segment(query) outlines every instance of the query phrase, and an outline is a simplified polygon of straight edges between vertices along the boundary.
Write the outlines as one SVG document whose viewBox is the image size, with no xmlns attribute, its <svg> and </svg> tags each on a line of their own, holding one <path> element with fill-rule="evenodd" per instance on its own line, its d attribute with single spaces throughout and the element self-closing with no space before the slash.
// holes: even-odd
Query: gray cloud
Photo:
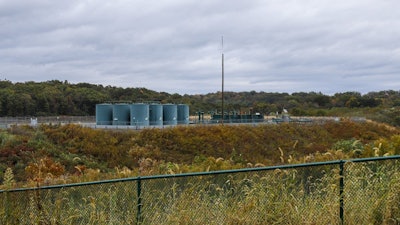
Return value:
<svg viewBox="0 0 400 225">
<path fill-rule="evenodd" d="M 190 94 L 216 92 L 221 89 L 221 34 L 224 38 L 225 74 L 225 91 L 266 91 L 281 92 L 320 91 L 327 94 L 348 91 L 366 92 L 392 89 L 397 91 L 399 86 L 400 57 L 399 36 L 400 14 L 396 13 L 400 3 L 394 0 L 358 0 L 336 1 L 330 0 L 280 1 L 276 0 L 222 1 L 167 0 L 163 1 L 121 0 L 107 2 L 94 0 L 84 1 L 73 0 L 64 2 L 43 0 L 21 1 L 0 1 L 0 79 L 7 79 L 16 82 L 53 80 L 51 79 L 67 80 L 73 83 L 84 82 L 125 87 L 141 87 L 173 93 Z"/>
</svg>

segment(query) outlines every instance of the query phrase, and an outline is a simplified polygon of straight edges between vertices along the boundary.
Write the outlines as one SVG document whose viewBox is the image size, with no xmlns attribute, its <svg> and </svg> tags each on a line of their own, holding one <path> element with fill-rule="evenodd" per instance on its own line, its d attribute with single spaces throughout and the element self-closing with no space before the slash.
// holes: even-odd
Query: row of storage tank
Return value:
<svg viewBox="0 0 400 225">
<path fill-rule="evenodd" d="M 114 125 L 137 126 L 155 126 L 166 125 L 189 124 L 189 106 L 184 104 L 146 104 L 142 103 L 128 104 L 109 104 L 105 103 L 96 105 L 96 125 Z"/>
</svg>

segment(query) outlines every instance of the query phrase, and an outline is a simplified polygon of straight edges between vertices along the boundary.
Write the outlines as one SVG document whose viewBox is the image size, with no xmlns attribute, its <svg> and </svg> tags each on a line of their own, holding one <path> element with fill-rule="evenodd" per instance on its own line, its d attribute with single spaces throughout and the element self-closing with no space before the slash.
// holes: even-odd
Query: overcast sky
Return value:
<svg viewBox="0 0 400 225">
<path fill-rule="evenodd" d="M 66 1 L 44 0 L 0 0 L 0 79 L 15 82 L 58 80 L 74 83 L 82 82 L 123 87 L 142 87 L 161 92 L 185 94 L 203 94 L 221 91 L 221 55 L 223 50 L 225 59 L 225 91 L 304 92 L 321 92 L 325 94 L 353 91 L 364 93 L 385 90 L 400 90 L 400 0 L 232 0 L 226 1 L 220 0 L 70 0 Z M 222 35 L 224 39 L 223 49 L 221 42 Z"/>
</svg>

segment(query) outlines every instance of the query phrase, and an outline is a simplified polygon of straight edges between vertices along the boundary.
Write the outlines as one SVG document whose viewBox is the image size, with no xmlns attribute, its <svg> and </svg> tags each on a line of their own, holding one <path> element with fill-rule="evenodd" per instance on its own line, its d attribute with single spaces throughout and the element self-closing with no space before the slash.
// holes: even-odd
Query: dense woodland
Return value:
<svg viewBox="0 0 400 225">
<path fill-rule="evenodd" d="M 14 83 L 4 80 L 0 82 L 0 116 L 16 117 L 21 116 L 52 116 L 65 115 L 78 116 L 95 115 L 95 104 L 109 102 L 150 102 L 154 101 L 164 103 L 181 103 L 188 104 L 192 115 L 199 111 L 207 113 L 221 110 L 221 92 L 192 95 L 183 95 L 152 91 L 142 87 L 125 88 L 84 83 L 72 84 L 67 81 L 58 81 Z M 337 93 L 333 95 L 327 95 L 315 92 L 275 93 L 250 91 L 246 92 L 224 92 L 226 111 L 253 112 L 258 112 L 266 115 L 278 112 L 285 108 L 294 116 L 360 116 L 397 126 L 400 125 L 400 91 L 387 90 L 386 91 L 372 92 L 365 94 L 354 92 Z"/>
</svg>

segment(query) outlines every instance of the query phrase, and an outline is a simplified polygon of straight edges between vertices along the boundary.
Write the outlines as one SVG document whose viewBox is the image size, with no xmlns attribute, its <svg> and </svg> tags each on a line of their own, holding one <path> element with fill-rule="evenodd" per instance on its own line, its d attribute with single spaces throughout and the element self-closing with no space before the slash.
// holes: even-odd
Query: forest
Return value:
<svg viewBox="0 0 400 225">
<path fill-rule="evenodd" d="M 95 116 L 95 104 L 107 102 L 152 102 L 189 104 L 191 116 L 200 111 L 207 113 L 221 111 L 221 92 L 204 94 L 182 95 L 175 93 L 158 92 L 141 87 L 125 88 L 84 83 L 72 84 L 67 81 L 54 80 L 43 82 L 34 82 L 14 83 L 3 79 L 0 83 L 0 117 L 40 116 Z M 328 95 L 317 92 L 276 93 L 251 91 L 247 92 L 224 92 L 225 112 L 233 111 L 246 112 L 257 112 L 267 115 L 282 111 L 284 107 L 292 116 L 360 116 L 377 121 L 386 123 L 396 126 L 400 126 L 400 91 L 387 90 L 363 94 L 356 92 L 347 92 Z"/>
</svg>

